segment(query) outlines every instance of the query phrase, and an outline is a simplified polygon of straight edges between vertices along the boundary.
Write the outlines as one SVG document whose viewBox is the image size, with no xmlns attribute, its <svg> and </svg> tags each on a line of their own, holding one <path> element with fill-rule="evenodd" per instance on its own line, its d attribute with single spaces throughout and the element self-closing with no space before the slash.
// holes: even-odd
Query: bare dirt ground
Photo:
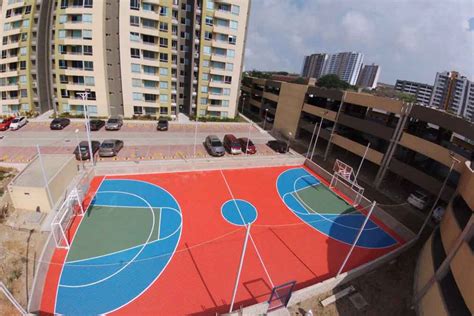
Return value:
<svg viewBox="0 0 474 316">
<path fill-rule="evenodd" d="M 343 316 L 348 315 L 373 315 L 396 316 L 400 315 L 409 316 L 416 315 L 414 310 L 410 309 L 411 301 L 413 295 L 414 273 L 419 252 L 426 238 L 422 238 L 414 246 L 393 261 L 378 268 L 358 278 L 319 296 L 309 299 L 289 308 L 290 314 L 297 316 L 303 315 L 311 309 L 313 315 L 334 316 L 339 315 Z M 360 293 L 369 305 L 358 311 L 349 298 L 352 294 L 350 294 L 338 300 L 334 303 L 324 308 L 320 303 L 320 301 L 352 285 L 355 287 L 356 292 Z"/>
<path fill-rule="evenodd" d="M 29 231 L 25 230 L 16 230 L 4 224 L 8 218 L 14 211 L 9 202 L 7 197 L 0 193 L 0 211 L 8 204 L 9 205 L 6 217 L 0 215 L 0 279 L 21 305 L 25 308 L 27 304 L 29 293 L 33 280 L 33 274 L 36 267 L 36 260 L 38 260 L 47 236 L 34 230 Z M 13 177 L 15 173 L 13 170 L 0 168 L 0 186 L 6 193 L 6 185 Z M 9 310 L 13 308 L 4 295 L 0 291 L 0 315 L 16 315 Z"/>
</svg>

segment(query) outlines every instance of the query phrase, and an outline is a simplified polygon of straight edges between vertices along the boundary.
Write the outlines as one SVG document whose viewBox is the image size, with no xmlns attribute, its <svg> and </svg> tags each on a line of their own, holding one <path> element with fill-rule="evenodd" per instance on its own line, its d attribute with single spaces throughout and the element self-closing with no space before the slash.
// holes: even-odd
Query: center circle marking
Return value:
<svg viewBox="0 0 474 316">
<path fill-rule="evenodd" d="M 257 218 L 257 211 L 255 207 L 249 202 L 244 200 L 238 199 L 232 199 L 227 201 L 222 205 L 221 209 L 221 213 L 224 219 L 228 222 L 234 225 L 239 226 L 245 226 L 248 224 L 252 224 Z"/>
</svg>

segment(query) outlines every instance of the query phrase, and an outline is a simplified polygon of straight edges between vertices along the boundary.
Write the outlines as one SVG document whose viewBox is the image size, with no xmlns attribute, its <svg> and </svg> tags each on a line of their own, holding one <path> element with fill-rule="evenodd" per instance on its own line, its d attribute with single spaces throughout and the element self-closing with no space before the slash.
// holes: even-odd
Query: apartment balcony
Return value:
<svg viewBox="0 0 474 316">
<path fill-rule="evenodd" d="M 228 72 L 224 69 L 212 67 L 210 70 L 210 74 L 219 75 L 228 75 Z"/>
<path fill-rule="evenodd" d="M 6 57 L 8 58 L 1 59 L 1 63 L 3 64 L 7 64 L 15 62 L 18 62 L 19 60 L 19 56 L 12 56 L 10 57 Z"/>
<path fill-rule="evenodd" d="M 97 105 L 97 101 L 95 100 L 82 100 L 82 98 L 80 97 L 71 96 L 70 98 L 62 98 L 65 100 L 71 105 Z"/>
<path fill-rule="evenodd" d="M 214 12 L 214 16 L 217 18 L 223 18 L 221 19 L 231 20 L 235 19 L 236 16 L 229 11 L 221 10 L 215 10 Z"/>
<path fill-rule="evenodd" d="M 230 84 L 223 81 L 210 81 L 209 83 L 209 87 L 224 88 L 229 88 L 230 86 Z"/>
<path fill-rule="evenodd" d="M 58 29 L 61 30 L 78 30 L 89 29 L 93 28 L 93 24 L 91 23 L 83 23 L 82 21 L 78 22 L 76 22 L 68 21 L 68 22 L 61 24 L 60 25 Z"/>
<path fill-rule="evenodd" d="M 19 89 L 19 85 L 17 84 L 11 84 L 13 85 L 8 85 L 0 87 L 0 90 L 3 91 L 18 91 Z"/>
<path fill-rule="evenodd" d="M 234 49 L 235 51 L 236 45 L 231 44 L 226 41 L 216 40 L 212 40 L 212 47 L 214 47 L 226 49 Z"/>
<path fill-rule="evenodd" d="M 229 108 L 227 107 L 223 107 L 219 105 L 208 105 L 207 108 L 208 111 L 214 111 L 225 112 L 229 110 Z"/>
<path fill-rule="evenodd" d="M 227 62 L 228 60 L 226 55 L 222 55 L 212 54 L 211 57 L 211 61 L 223 62 Z"/>
<path fill-rule="evenodd" d="M 231 35 L 237 35 L 238 31 L 234 29 L 232 29 L 228 27 L 223 26 L 213 25 L 213 32 L 215 33 L 219 33 Z"/>
</svg>

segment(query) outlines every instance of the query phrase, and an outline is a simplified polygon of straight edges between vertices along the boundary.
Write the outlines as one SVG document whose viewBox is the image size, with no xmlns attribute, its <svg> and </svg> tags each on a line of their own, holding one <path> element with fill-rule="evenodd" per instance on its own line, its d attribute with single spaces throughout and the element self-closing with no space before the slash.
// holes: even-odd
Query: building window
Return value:
<svg viewBox="0 0 474 316">
<path fill-rule="evenodd" d="M 234 45 L 236 45 L 236 36 L 230 35 L 229 35 L 228 39 L 228 43 Z"/>
<path fill-rule="evenodd" d="M 230 28 L 235 30 L 238 29 L 238 22 L 236 21 L 231 20 L 229 23 L 229 26 Z"/>
<path fill-rule="evenodd" d="M 207 73 L 203 73 L 202 76 L 202 80 L 207 81 L 209 80 L 209 74 Z"/>
<path fill-rule="evenodd" d="M 141 93 L 133 92 L 133 100 L 137 101 L 141 101 L 143 98 Z"/>
<path fill-rule="evenodd" d="M 207 9 L 210 10 L 214 10 L 214 1 L 212 0 L 208 0 L 207 3 Z"/>
<path fill-rule="evenodd" d="M 135 10 L 139 10 L 140 8 L 139 0 L 130 0 L 130 9 Z"/>
<path fill-rule="evenodd" d="M 210 32 L 206 31 L 204 35 L 204 39 L 207 40 L 212 40 L 212 32 Z"/>
<path fill-rule="evenodd" d="M 208 93 L 208 87 L 206 86 L 202 86 L 201 88 L 201 92 L 204 93 Z"/>
<path fill-rule="evenodd" d="M 130 32 L 130 40 L 135 42 L 139 42 L 140 40 L 140 34 L 135 32 Z"/>
<path fill-rule="evenodd" d="M 135 48 L 131 48 L 130 51 L 132 59 L 133 58 L 140 58 L 140 50 Z"/>
<path fill-rule="evenodd" d="M 235 56 L 235 50 L 227 49 L 227 58 L 234 58 Z"/>
<path fill-rule="evenodd" d="M 203 105 L 207 105 L 208 103 L 208 99 L 206 98 L 200 98 L 200 104 Z"/>
<path fill-rule="evenodd" d="M 92 38 L 92 30 L 84 30 L 83 29 L 82 34 L 83 39 L 91 40 Z"/>
<path fill-rule="evenodd" d="M 167 48 L 168 46 L 168 39 L 166 38 L 161 38 L 160 36 L 159 41 L 160 47 L 162 47 Z"/>
<path fill-rule="evenodd" d="M 166 107 L 160 107 L 160 114 L 162 114 L 167 115 L 168 113 L 168 108 Z"/>
<path fill-rule="evenodd" d="M 213 24 L 213 17 L 207 16 L 206 16 L 205 20 L 205 24 L 209 26 L 212 26 Z"/>
<path fill-rule="evenodd" d="M 130 16 L 130 25 L 133 26 L 139 26 L 139 24 L 140 18 L 137 16 Z"/>
<path fill-rule="evenodd" d="M 168 23 L 162 22 L 161 23 L 160 21 L 159 26 L 160 31 L 164 32 L 168 32 Z"/>
<path fill-rule="evenodd" d="M 211 55 L 211 47 L 207 46 L 204 46 L 203 49 L 203 54 L 207 55 Z"/>
<path fill-rule="evenodd" d="M 236 5 L 232 5 L 231 12 L 236 15 L 239 15 L 240 11 L 240 6 Z"/>
<path fill-rule="evenodd" d="M 92 71 L 94 70 L 93 63 L 92 61 L 84 61 L 84 70 Z"/>
<path fill-rule="evenodd" d="M 164 81 L 160 81 L 159 85 L 160 89 L 168 89 L 168 82 Z"/>
<path fill-rule="evenodd" d="M 83 45 L 83 49 L 84 55 L 93 55 L 93 50 L 92 46 L 86 45 L 84 47 Z"/>
<path fill-rule="evenodd" d="M 62 24 L 63 24 L 67 22 L 67 15 L 63 14 L 59 16 L 59 23 Z"/>
<path fill-rule="evenodd" d="M 167 94 L 164 94 L 160 95 L 160 102 L 166 103 L 167 101 L 168 103 L 168 96 Z"/>
<path fill-rule="evenodd" d="M 168 62 L 168 54 L 166 53 L 160 53 L 159 56 L 160 61 L 163 62 Z"/>
<path fill-rule="evenodd" d="M 168 8 L 163 6 L 161 6 L 160 9 L 160 15 L 163 16 L 168 16 Z"/>
<path fill-rule="evenodd" d="M 25 70 L 27 68 L 27 64 L 26 61 L 20 61 L 20 68 L 21 70 Z"/>
<path fill-rule="evenodd" d="M 66 30 L 59 30 L 58 33 L 58 38 L 62 39 L 66 37 Z"/>
<path fill-rule="evenodd" d="M 167 76 L 168 74 L 168 68 L 160 68 L 159 72 L 161 76 L 162 75 L 163 76 Z"/>
<path fill-rule="evenodd" d="M 92 23 L 92 15 L 90 14 L 84 14 L 83 13 L 82 18 L 83 23 Z"/>
<path fill-rule="evenodd" d="M 229 100 L 222 100 L 221 102 L 221 106 L 224 107 L 229 107 Z"/>
<path fill-rule="evenodd" d="M 134 106 L 133 108 L 135 116 L 136 115 L 142 115 L 143 113 L 143 107 L 139 106 Z"/>
</svg>

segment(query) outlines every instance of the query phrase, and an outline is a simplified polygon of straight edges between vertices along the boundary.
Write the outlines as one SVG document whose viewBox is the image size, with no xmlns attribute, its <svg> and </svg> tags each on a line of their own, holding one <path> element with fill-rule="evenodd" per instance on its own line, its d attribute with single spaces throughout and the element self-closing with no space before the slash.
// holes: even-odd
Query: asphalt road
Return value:
<svg viewBox="0 0 474 316">
<path fill-rule="evenodd" d="M 238 137 L 248 137 L 250 129 L 250 137 L 255 144 L 263 144 L 272 138 L 269 134 L 247 124 L 214 124 L 210 125 L 202 124 L 198 124 L 197 134 L 195 134 L 195 125 L 189 125 L 170 124 L 170 131 L 159 132 L 155 130 L 155 125 L 135 123 L 126 123 L 121 131 L 105 131 L 104 127 L 101 131 L 91 132 L 91 136 L 92 140 L 119 139 L 123 140 L 126 145 L 140 146 L 157 145 L 193 145 L 196 137 L 196 143 L 203 143 L 206 136 L 212 134 L 216 135 L 222 139 L 225 134 L 231 133 Z M 0 132 L 0 146 L 29 147 L 33 147 L 37 145 L 44 146 L 70 146 L 80 140 L 86 140 L 86 134 L 84 129 L 82 123 L 74 123 L 60 131 L 50 131 L 48 123 L 30 123 L 18 131 L 8 131 Z M 78 130 L 77 135 L 74 130 Z"/>
</svg>

